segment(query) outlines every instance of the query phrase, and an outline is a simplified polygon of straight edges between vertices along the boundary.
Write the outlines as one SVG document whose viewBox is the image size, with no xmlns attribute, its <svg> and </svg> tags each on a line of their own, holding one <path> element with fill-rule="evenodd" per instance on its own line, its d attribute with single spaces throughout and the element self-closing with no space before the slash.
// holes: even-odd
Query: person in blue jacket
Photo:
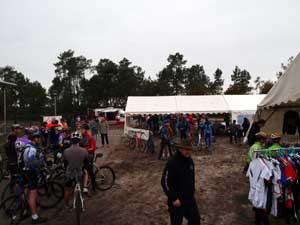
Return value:
<svg viewBox="0 0 300 225">
<path fill-rule="evenodd" d="M 212 124 L 208 119 L 207 117 L 205 120 L 204 126 L 203 124 L 204 130 L 204 136 L 207 148 L 210 150 L 211 150 L 211 143 L 213 132 L 213 128 Z"/>
</svg>

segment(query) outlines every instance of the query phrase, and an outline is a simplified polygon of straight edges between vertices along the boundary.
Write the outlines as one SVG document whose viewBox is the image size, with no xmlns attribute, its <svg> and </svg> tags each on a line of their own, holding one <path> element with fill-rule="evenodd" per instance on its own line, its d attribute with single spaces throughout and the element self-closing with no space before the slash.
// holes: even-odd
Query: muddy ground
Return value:
<svg viewBox="0 0 300 225">
<path fill-rule="evenodd" d="M 116 184 L 111 190 L 103 192 L 97 191 L 92 198 L 86 200 L 87 208 L 83 215 L 83 225 L 170 225 L 166 203 L 166 198 L 160 186 L 160 180 L 165 161 L 157 161 L 157 154 L 152 155 L 143 153 L 131 152 L 124 146 L 120 142 L 121 130 L 113 130 L 110 135 L 110 139 L 113 144 L 108 148 L 100 149 L 106 156 L 98 163 L 103 164 L 108 164 L 114 168 L 117 177 Z M 243 171 L 246 148 L 228 144 L 227 138 L 218 138 L 215 144 L 213 153 L 209 154 L 204 150 L 200 152 L 195 152 L 193 156 L 196 170 L 196 197 L 201 213 L 202 218 L 201 225 L 243 225 L 254 224 L 251 206 L 247 200 L 248 184 Z M 53 225 L 70 225 L 75 224 L 75 214 L 65 210 L 62 204 L 54 210 L 41 212 L 51 220 L 46 224 Z M 281 221 L 273 221 L 273 224 L 285 224 Z M 30 221 L 24 221 L 23 224 L 30 224 Z"/>
</svg>

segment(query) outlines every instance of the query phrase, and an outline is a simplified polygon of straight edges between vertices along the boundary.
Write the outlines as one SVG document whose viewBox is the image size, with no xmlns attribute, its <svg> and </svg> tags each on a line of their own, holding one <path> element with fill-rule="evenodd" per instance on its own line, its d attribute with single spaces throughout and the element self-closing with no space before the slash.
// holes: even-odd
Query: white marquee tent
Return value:
<svg viewBox="0 0 300 225">
<path fill-rule="evenodd" d="M 287 69 L 260 104 L 258 106 L 258 119 L 266 119 L 266 124 L 264 130 L 268 132 L 282 132 L 284 118 L 284 114 L 289 111 L 296 111 L 299 115 L 300 109 L 300 52 Z"/>
<path fill-rule="evenodd" d="M 238 119 L 239 116 L 251 116 L 255 115 L 258 103 L 266 96 L 264 95 L 201 95 L 197 96 L 129 96 L 128 98 L 126 107 L 125 111 L 126 115 L 149 114 L 166 114 L 185 113 L 214 114 L 227 113 L 231 113 L 233 119 Z"/>
</svg>

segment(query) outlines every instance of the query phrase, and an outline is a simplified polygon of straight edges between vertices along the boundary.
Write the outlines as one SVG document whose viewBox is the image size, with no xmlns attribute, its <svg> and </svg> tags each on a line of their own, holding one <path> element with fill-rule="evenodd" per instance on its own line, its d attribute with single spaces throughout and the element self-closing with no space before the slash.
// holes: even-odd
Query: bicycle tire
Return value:
<svg viewBox="0 0 300 225">
<path fill-rule="evenodd" d="M 95 174 L 96 188 L 103 191 L 108 190 L 114 185 L 115 181 L 115 173 L 113 169 L 111 167 L 107 166 L 103 166 L 99 167 Z M 106 172 L 107 174 L 104 173 Z M 107 186 L 106 184 L 107 182 Z M 108 179 L 109 178 L 111 179 Z"/>
<path fill-rule="evenodd" d="M 76 219 L 76 223 L 77 225 L 81 225 L 81 216 L 82 208 L 80 194 L 78 191 L 76 194 L 75 209 Z"/>
<path fill-rule="evenodd" d="M 2 201 L 0 205 L 0 210 L 3 209 L 5 215 L 11 219 L 11 224 L 19 224 L 21 220 L 22 204 L 20 197 L 21 196 L 15 195 L 11 195 Z"/>
<path fill-rule="evenodd" d="M 146 152 L 147 144 L 147 142 L 146 141 L 141 139 L 139 144 L 138 147 L 139 151 L 142 153 Z"/>
<path fill-rule="evenodd" d="M 53 208 L 61 202 L 64 196 L 64 187 L 59 183 L 55 181 L 49 181 L 47 182 L 38 188 L 38 193 L 37 202 L 40 207 L 44 209 L 48 209 Z"/>
<path fill-rule="evenodd" d="M 1 194 L 1 200 L 0 202 L 4 201 L 5 199 L 12 195 L 13 195 L 17 194 L 11 190 L 11 186 L 17 185 L 15 183 L 13 184 L 8 183 L 3 189 L 2 193 Z"/>
<path fill-rule="evenodd" d="M 130 150 L 134 150 L 136 147 L 136 142 L 134 138 L 131 138 L 129 142 L 129 148 Z"/>
</svg>

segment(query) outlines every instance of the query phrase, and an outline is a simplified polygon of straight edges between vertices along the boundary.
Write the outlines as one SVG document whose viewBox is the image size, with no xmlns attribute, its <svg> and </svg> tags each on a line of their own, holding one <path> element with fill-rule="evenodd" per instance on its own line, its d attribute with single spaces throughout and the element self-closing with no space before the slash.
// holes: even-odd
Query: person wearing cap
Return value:
<svg viewBox="0 0 300 225">
<path fill-rule="evenodd" d="M 21 129 L 21 126 L 18 124 L 13 124 L 11 128 L 11 132 L 8 136 L 6 140 L 6 142 L 4 146 L 6 155 L 7 157 L 7 164 L 8 170 L 10 174 L 10 179 L 12 179 L 16 173 L 17 175 L 19 170 L 18 167 L 18 155 L 16 147 L 16 142 L 20 133 Z"/>
<path fill-rule="evenodd" d="M 89 164 L 87 168 L 89 176 L 91 180 L 93 190 L 95 190 L 96 186 L 96 184 L 93 170 L 93 166 L 94 154 L 96 150 L 96 142 L 92 135 L 90 133 L 90 128 L 88 124 L 82 124 L 81 129 L 82 138 L 81 143 L 80 145 L 88 152 Z M 88 194 L 88 178 L 86 175 L 83 180 L 83 192 L 86 194 Z"/>
<path fill-rule="evenodd" d="M 271 157 L 275 156 L 275 152 L 274 149 L 279 149 L 283 147 L 280 144 L 281 138 L 281 134 L 277 132 L 273 133 L 272 133 L 270 137 L 272 141 L 272 145 L 268 148 L 269 152 L 268 150 L 267 155 Z"/>
<path fill-rule="evenodd" d="M 176 147 L 179 149 L 176 152 L 168 161 L 166 165 L 161 179 L 161 183 L 163 190 L 168 197 L 167 204 L 169 208 L 169 212 L 171 223 L 171 225 L 181 225 L 184 217 L 188 220 L 188 225 L 200 225 L 200 215 L 196 201 L 194 196 L 195 190 L 195 172 L 193 159 L 191 158 L 192 152 L 192 144 L 186 140 Z"/>
<path fill-rule="evenodd" d="M 38 224 L 43 223 L 47 221 L 48 220 L 37 215 L 37 207 L 36 203 L 37 197 L 38 179 L 38 175 L 40 168 L 41 162 L 38 156 L 38 148 L 37 146 L 39 142 L 40 137 L 40 133 L 38 128 L 32 128 L 30 131 L 29 138 L 30 142 L 26 145 L 21 157 L 22 157 L 24 167 L 23 169 L 25 172 L 25 177 L 24 175 L 26 186 L 27 186 L 28 196 L 28 201 L 29 207 L 31 211 L 32 217 L 32 224 Z"/>
<path fill-rule="evenodd" d="M 256 133 L 255 138 L 256 136 L 256 141 L 251 147 L 248 152 L 246 159 L 247 165 L 251 164 L 249 163 L 253 160 L 255 153 L 255 151 L 264 149 L 267 138 L 267 134 L 266 133 L 261 131 L 261 132 Z"/>
</svg>

